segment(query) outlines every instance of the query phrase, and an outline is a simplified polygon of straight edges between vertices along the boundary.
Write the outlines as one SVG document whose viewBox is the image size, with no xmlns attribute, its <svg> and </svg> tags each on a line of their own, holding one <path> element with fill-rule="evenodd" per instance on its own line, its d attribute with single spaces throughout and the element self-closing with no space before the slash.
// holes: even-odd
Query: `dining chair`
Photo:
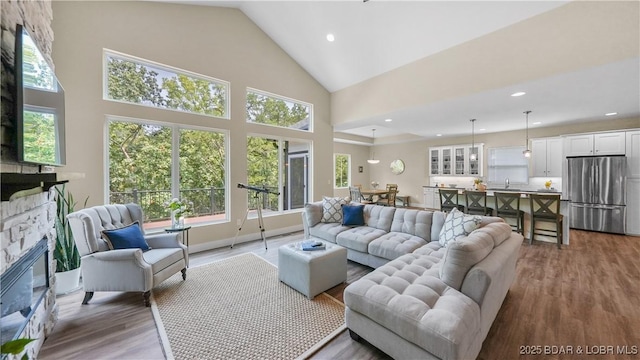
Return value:
<svg viewBox="0 0 640 360">
<path fill-rule="evenodd" d="M 524 235 L 524 211 L 520 209 L 520 205 L 521 193 L 513 192 L 494 192 L 496 215 L 497 216 L 504 219 L 508 224 L 507 219 L 515 219 L 515 225 L 510 224 L 516 232 Z"/>
<path fill-rule="evenodd" d="M 395 207 L 396 196 L 398 191 L 398 187 L 397 184 L 387 184 L 387 194 L 381 195 L 376 204 L 380 205 L 389 206 L 393 206 Z"/>
<path fill-rule="evenodd" d="M 465 211 L 465 206 L 458 203 L 458 189 L 443 189 L 439 189 L 439 193 L 441 208 L 440 206 L 441 211 L 446 212 L 450 212 L 454 207 L 463 212 Z"/>
<path fill-rule="evenodd" d="M 493 215 L 493 208 L 487 207 L 487 195 L 486 191 L 477 191 L 465 190 L 466 210 L 466 214 L 473 214 L 489 216 Z"/>
<path fill-rule="evenodd" d="M 559 250 L 561 247 L 563 236 L 563 216 L 560 212 L 560 194 L 531 194 L 530 197 L 531 223 L 531 233 L 529 241 L 531 245 L 535 235 L 541 235 L 555 237 L 557 241 L 557 246 Z M 543 228 L 536 228 L 536 222 L 545 222 L 555 224 L 555 230 Z"/>
</svg>

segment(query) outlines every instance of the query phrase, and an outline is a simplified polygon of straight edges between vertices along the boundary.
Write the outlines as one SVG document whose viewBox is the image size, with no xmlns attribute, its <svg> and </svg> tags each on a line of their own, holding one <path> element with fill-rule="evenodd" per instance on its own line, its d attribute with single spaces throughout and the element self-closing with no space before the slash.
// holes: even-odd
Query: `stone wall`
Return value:
<svg viewBox="0 0 640 360">
<path fill-rule="evenodd" d="M 0 239 L 1 243 L 0 256 L 0 274 L 4 272 L 23 255 L 35 245 L 44 237 L 48 238 L 49 260 L 53 257 L 56 236 L 54 227 L 56 215 L 55 189 L 51 188 L 49 192 L 43 192 L 18 198 L 10 201 L 2 201 L 0 209 Z M 49 279 L 50 287 L 21 336 L 38 339 L 28 347 L 29 358 L 35 359 L 40 348 L 45 339 L 51 332 L 57 320 L 58 309 L 55 299 L 55 261 L 49 261 Z"/>
<path fill-rule="evenodd" d="M 15 88 L 15 39 L 16 25 L 21 24 L 28 30 L 46 59 L 53 67 L 52 50 L 54 36 L 51 24 L 53 17 L 51 0 L 0 0 L 0 56 L 1 60 L 0 115 L 0 165 L 2 172 L 16 172 L 33 173 L 39 169 L 34 166 L 17 164 L 16 119 L 14 98 Z M 48 238 L 49 257 L 52 258 L 55 245 L 54 223 L 56 214 L 55 188 L 50 191 L 2 202 L 0 208 L 0 269 L 2 274 L 19 258 L 44 237 Z M 46 337 L 52 330 L 57 319 L 57 307 L 55 299 L 55 262 L 49 261 L 50 287 L 21 336 L 38 339 L 26 348 L 29 358 L 35 359 L 40 348 Z M 9 355 L 9 359 L 18 358 Z"/>
<path fill-rule="evenodd" d="M 19 165 L 17 161 L 16 124 L 15 106 L 13 96 L 15 89 L 14 63 L 15 49 L 15 36 L 16 24 L 22 24 L 29 32 L 50 65 L 54 68 L 51 56 L 54 36 L 51 25 L 53 17 L 51 0 L 38 1 L 30 0 L 0 0 L 1 26 L 0 48 L 1 66 L 0 137 L 0 163 L 3 172 L 36 172 L 38 167 L 26 165 Z"/>
</svg>

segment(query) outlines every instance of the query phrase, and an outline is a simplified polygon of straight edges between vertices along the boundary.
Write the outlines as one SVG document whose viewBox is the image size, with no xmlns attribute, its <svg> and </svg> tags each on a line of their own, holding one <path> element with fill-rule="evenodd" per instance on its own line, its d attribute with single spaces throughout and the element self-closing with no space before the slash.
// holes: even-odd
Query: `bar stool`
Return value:
<svg viewBox="0 0 640 360">
<path fill-rule="evenodd" d="M 487 195 L 485 191 L 475 191 L 465 190 L 466 208 L 466 213 L 471 214 L 485 215 L 489 215 L 489 216 L 493 214 L 493 208 L 487 207 L 486 203 Z"/>
<path fill-rule="evenodd" d="M 560 214 L 560 194 L 530 194 L 531 218 L 531 234 L 529 244 L 531 244 L 535 235 L 542 235 L 556 237 L 558 250 L 562 248 L 561 247 L 563 236 L 563 215 Z M 547 222 L 554 223 L 556 227 L 555 230 L 535 228 L 536 222 Z"/>
<path fill-rule="evenodd" d="M 450 212 L 454 207 L 463 212 L 465 211 L 464 205 L 458 204 L 458 189 L 440 189 L 439 194 L 441 206 L 441 211 L 446 212 Z"/>
<path fill-rule="evenodd" d="M 520 204 L 521 194 L 512 192 L 505 193 L 501 192 L 494 192 L 496 213 L 495 215 L 504 219 L 511 218 L 517 220 L 515 225 L 510 224 L 516 232 L 524 235 L 524 211 L 520 209 Z M 513 205 L 514 201 L 516 205 Z"/>
</svg>

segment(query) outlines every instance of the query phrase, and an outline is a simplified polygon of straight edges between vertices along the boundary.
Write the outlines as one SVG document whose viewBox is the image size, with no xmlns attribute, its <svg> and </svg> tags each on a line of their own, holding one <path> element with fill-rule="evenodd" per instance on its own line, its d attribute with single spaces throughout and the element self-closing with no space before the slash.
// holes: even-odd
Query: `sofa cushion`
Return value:
<svg viewBox="0 0 640 360">
<path fill-rule="evenodd" d="M 364 215 L 363 213 L 364 205 L 351 205 L 343 204 L 342 206 L 343 218 L 342 225 L 347 226 L 364 226 Z"/>
<path fill-rule="evenodd" d="M 480 310 L 478 304 L 458 291 L 448 286 L 433 274 L 433 268 L 437 266 L 426 256 L 408 254 L 386 264 L 351 284 L 344 290 L 344 302 L 348 308 L 369 318 L 403 338 L 421 347 L 438 358 L 457 359 L 465 355 L 480 332 Z"/>
<path fill-rule="evenodd" d="M 151 249 L 144 238 L 144 236 L 138 221 L 136 221 L 128 225 L 116 229 L 102 230 L 102 235 L 111 250 L 118 249 L 139 248 L 144 251 Z"/>
<path fill-rule="evenodd" d="M 347 230 L 340 233 L 336 236 L 336 243 L 349 249 L 355 250 L 360 252 L 367 253 L 369 243 L 375 239 L 385 234 L 386 232 L 382 230 L 367 226 L 361 226 L 363 227 L 358 227 Z"/>
<path fill-rule="evenodd" d="M 482 220 L 482 217 L 477 215 L 467 215 L 455 208 L 453 208 L 446 218 L 439 235 L 439 241 L 442 246 L 446 247 L 449 242 L 458 238 L 469 234 L 479 226 Z"/>
<path fill-rule="evenodd" d="M 153 274 L 159 273 L 160 271 L 181 260 L 185 258 L 181 248 L 159 248 L 157 249 L 152 249 L 143 253 L 143 257 L 144 261 L 151 265 Z"/>
<path fill-rule="evenodd" d="M 453 241 L 449 242 L 445 252 L 439 272 L 440 278 L 448 285 L 459 290 L 466 275 L 471 267 L 486 257 L 494 249 L 494 241 L 491 236 L 487 236 L 485 232 L 476 230 L 467 236 L 460 237 Z"/>
<path fill-rule="evenodd" d="M 433 212 L 404 209 L 396 209 L 391 226 L 390 231 L 393 232 L 403 233 L 417 236 L 428 242 L 431 241 L 431 231 Z"/>
<path fill-rule="evenodd" d="M 368 252 L 373 255 L 387 259 L 392 260 L 404 255 L 412 252 L 422 246 L 428 244 L 423 238 L 403 232 L 389 232 L 370 242 L 368 246 Z"/>
<path fill-rule="evenodd" d="M 304 211 L 307 224 L 310 228 L 321 222 L 322 218 L 323 212 L 322 202 L 316 202 L 314 203 L 306 203 L 304 207 Z"/>
<path fill-rule="evenodd" d="M 324 223 L 320 222 L 314 226 L 309 228 L 309 234 L 314 237 L 316 237 L 336 244 L 336 237 L 338 234 L 351 228 L 348 226 L 344 226 L 340 223 Z"/>
<path fill-rule="evenodd" d="M 365 217 L 365 221 L 367 226 L 382 230 L 385 232 L 389 232 L 390 230 L 396 208 L 376 205 L 365 205 L 364 213 Z"/>
<path fill-rule="evenodd" d="M 323 197 L 322 205 L 323 209 L 323 215 L 321 221 L 327 223 L 342 223 L 342 212 L 341 205 L 349 202 L 349 198 L 333 197 Z"/>
</svg>

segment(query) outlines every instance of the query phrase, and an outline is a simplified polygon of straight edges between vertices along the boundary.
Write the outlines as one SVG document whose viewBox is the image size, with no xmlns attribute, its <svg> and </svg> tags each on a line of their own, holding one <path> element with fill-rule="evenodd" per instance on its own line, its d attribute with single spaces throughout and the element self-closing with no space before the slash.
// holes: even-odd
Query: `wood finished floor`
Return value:
<svg viewBox="0 0 640 360">
<path fill-rule="evenodd" d="M 554 244 L 537 242 L 530 246 L 525 243 L 521 249 L 516 272 L 516 278 L 486 339 L 478 359 L 584 359 L 640 359 L 640 238 L 571 230 L 571 245 L 558 251 Z M 150 309 L 143 306 L 141 294 L 135 293 L 97 293 L 89 305 L 81 306 L 83 293 L 79 291 L 72 294 L 58 297 L 59 319 L 52 334 L 45 340 L 38 359 L 164 359 L 153 318 Z M 301 234 L 268 238 L 269 250 L 265 251 L 261 241 L 235 245 L 234 249 L 224 248 L 191 255 L 190 263 L 192 267 L 246 252 L 253 252 L 276 265 L 278 247 L 299 238 Z M 386 355 L 365 342 L 359 343 L 351 340 L 347 332 L 343 332 L 313 356 L 312 359 L 390 359 Z M 326 291 L 340 301 L 345 287 L 373 269 L 349 261 L 347 283 Z M 572 346 L 573 354 L 555 355 L 544 354 L 545 346 Z M 541 346 L 542 355 L 521 355 L 520 350 L 537 350 L 523 346 Z M 617 355 L 618 346 L 628 346 L 629 352 L 637 354 Z M 597 346 L 613 346 L 613 354 L 608 353 L 610 348 L 593 348 Z M 579 345 L 583 348 L 582 356 L 575 354 Z"/>
</svg>

